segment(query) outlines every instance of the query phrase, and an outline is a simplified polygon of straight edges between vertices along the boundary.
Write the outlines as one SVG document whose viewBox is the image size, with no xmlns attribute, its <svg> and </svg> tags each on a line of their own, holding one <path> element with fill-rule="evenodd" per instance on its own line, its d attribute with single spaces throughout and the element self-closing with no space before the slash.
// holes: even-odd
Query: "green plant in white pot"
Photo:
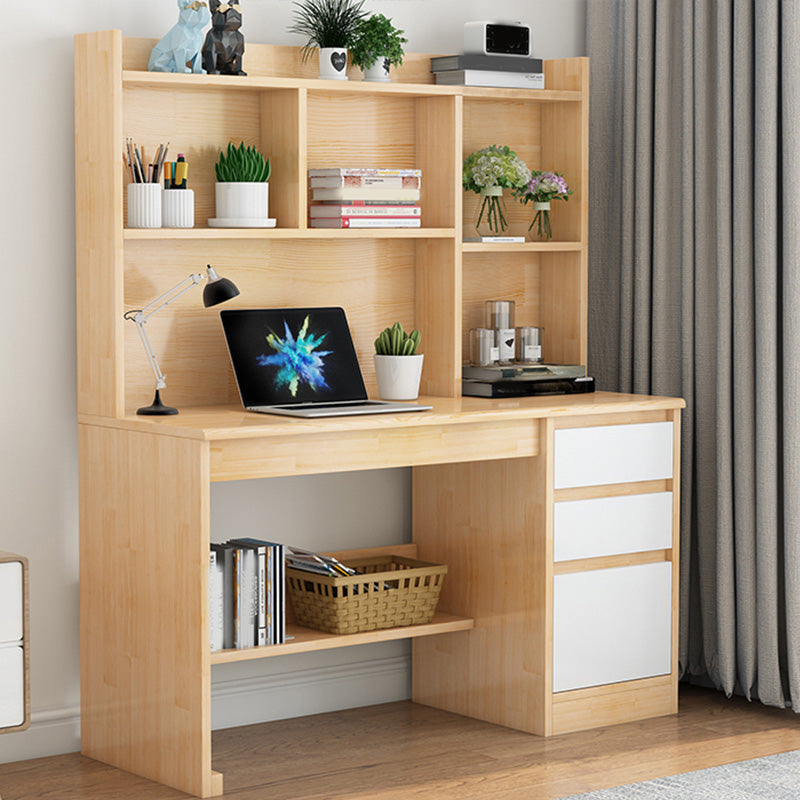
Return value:
<svg viewBox="0 0 800 800">
<path fill-rule="evenodd" d="M 409 335 L 404 331 L 401 323 L 397 322 L 392 326 L 384 329 L 375 341 L 375 351 L 374 360 L 379 397 L 384 400 L 413 400 L 418 397 L 423 359 L 423 354 L 416 353 L 420 340 L 420 332 L 415 329 Z"/>
<path fill-rule="evenodd" d="M 306 37 L 306 42 L 302 49 L 302 58 L 305 63 L 317 48 L 319 56 L 320 79 L 347 80 L 346 70 L 348 58 L 348 48 L 352 45 L 358 24 L 367 14 L 361 9 L 365 0 L 295 0 L 295 22 L 288 30 Z"/>
<path fill-rule="evenodd" d="M 390 81 L 389 71 L 391 66 L 398 66 L 402 64 L 404 53 L 403 46 L 408 40 L 402 36 L 404 31 L 394 27 L 390 19 L 381 14 L 375 14 L 359 23 L 351 49 L 352 63 L 362 69 L 365 81 Z"/>
<path fill-rule="evenodd" d="M 210 227 L 274 227 L 275 220 L 269 218 L 269 189 L 268 182 L 271 172 L 270 159 L 266 158 L 253 146 L 246 146 L 243 141 L 237 146 L 229 142 L 226 151 L 220 152 L 215 167 L 217 182 L 215 188 L 216 212 L 218 217 L 209 220 Z"/>
</svg>

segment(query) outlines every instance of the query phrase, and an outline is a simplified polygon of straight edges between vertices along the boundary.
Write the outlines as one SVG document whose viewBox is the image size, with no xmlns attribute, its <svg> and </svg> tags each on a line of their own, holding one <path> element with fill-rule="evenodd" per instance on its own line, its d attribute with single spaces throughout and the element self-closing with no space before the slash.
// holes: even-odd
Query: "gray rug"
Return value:
<svg viewBox="0 0 800 800">
<path fill-rule="evenodd" d="M 800 750 L 775 755 L 604 790 L 574 795 L 561 800 L 798 800 L 800 796 Z"/>
</svg>

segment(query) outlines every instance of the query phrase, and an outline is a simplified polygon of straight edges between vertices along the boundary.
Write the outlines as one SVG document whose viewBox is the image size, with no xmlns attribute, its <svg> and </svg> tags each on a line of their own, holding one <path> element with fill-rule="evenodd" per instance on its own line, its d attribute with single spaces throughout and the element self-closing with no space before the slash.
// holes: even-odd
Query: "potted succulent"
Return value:
<svg viewBox="0 0 800 800">
<path fill-rule="evenodd" d="M 415 329 L 409 334 L 405 333 L 400 322 L 396 322 L 392 327 L 385 328 L 375 341 L 375 351 L 374 360 L 379 397 L 384 400 L 413 400 L 418 397 L 423 355 L 416 352 L 420 341 L 420 332 Z"/>
<path fill-rule="evenodd" d="M 253 146 L 246 146 L 242 141 L 237 147 L 230 141 L 225 152 L 220 152 L 215 168 L 217 182 L 215 188 L 216 211 L 217 217 L 208 221 L 210 227 L 274 227 L 275 219 L 269 219 L 268 207 L 269 193 L 268 181 L 271 173 L 270 159 L 266 158 Z"/>
<path fill-rule="evenodd" d="M 365 81 L 390 81 L 389 73 L 390 67 L 402 64 L 404 52 L 402 45 L 408 41 L 403 35 L 404 31 L 394 27 L 390 19 L 381 14 L 375 14 L 359 23 L 351 50 L 352 63 L 362 69 Z"/>
<path fill-rule="evenodd" d="M 340 80 L 347 80 L 346 71 L 348 56 L 348 49 L 352 44 L 358 25 L 367 13 L 361 10 L 365 0 L 296 0 L 295 22 L 288 30 L 306 37 L 306 42 L 302 49 L 302 57 L 304 62 L 310 58 L 314 50 L 318 48 L 319 60 L 320 78 Z"/>
</svg>

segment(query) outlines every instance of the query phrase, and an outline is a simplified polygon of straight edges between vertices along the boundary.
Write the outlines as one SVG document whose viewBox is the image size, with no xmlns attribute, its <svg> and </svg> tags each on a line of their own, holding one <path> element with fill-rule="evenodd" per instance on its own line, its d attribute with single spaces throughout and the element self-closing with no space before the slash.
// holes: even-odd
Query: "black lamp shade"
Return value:
<svg viewBox="0 0 800 800">
<path fill-rule="evenodd" d="M 240 293 L 237 287 L 230 279 L 224 278 L 218 278 L 218 279 L 207 283 L 203 291 L 203 302 L 205 307 L 213 306 L 226 301 L 236 296 Z"/>
</svg>

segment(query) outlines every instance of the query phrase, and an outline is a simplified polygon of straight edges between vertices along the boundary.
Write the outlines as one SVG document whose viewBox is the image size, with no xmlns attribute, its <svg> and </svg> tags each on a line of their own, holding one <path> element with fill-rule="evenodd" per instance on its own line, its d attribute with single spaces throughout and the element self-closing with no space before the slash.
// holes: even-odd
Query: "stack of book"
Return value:
<svg viewBox="0 0 800 800">
<path fill-rule="evenodd" d="M 308 169 L 312 203 L 309 207 L 310 228 L 417 228 L 421 226 L 421 209 L 418 203 L 420 196 L 421 169 L 366 168 L 326 168 L 322 169 Z"/>
<path fill-rule="evenodd" d="M 463 55 L 444 56 L 431 58 L 431 71 L 434 75 L 436 84 L 492 87 L 503 87 L 537 89 L 545 89 L 542 60 L 537 58 L 479 54 L 461 54 Z"/>
<path fill-rule="evenodd" d="M 286 642 L 285 615 L 285 586 L 284 545 L 251 538 L 242 538 L 211 545 L 209 568 L 209 610 L 211 650 L 238 649 L 262 645 L 280 644 Z"/>
</svg>

